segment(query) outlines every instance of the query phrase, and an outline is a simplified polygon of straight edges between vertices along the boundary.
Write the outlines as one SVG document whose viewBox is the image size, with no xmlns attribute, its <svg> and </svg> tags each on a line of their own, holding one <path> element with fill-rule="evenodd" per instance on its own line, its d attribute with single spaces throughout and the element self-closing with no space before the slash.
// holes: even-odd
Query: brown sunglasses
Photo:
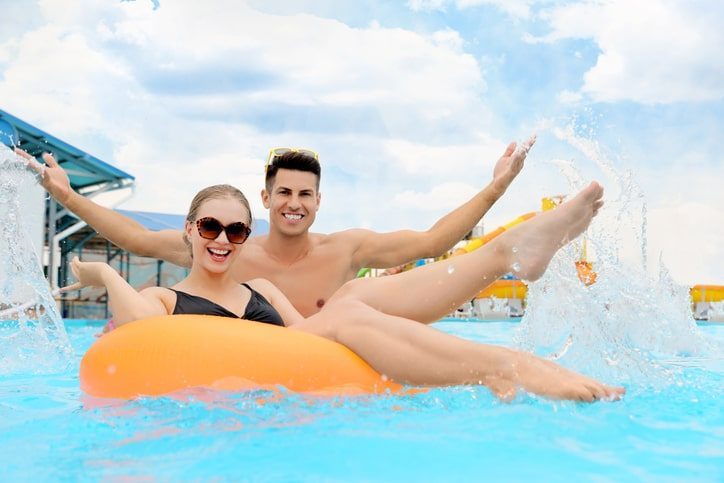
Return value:
<svg viewBox="0 0 724 483">
<path fill-rule="evenodd" d="M 212 217 L 205 217 L 197 220 L 196 225 L 200 236 L 205 239 L 214 240 L 224 231 L 229 242 L 235 244 L 243 244 L 248 238 L 252 230 L 243 222 L 235 222 L 225 226 L 221 224 L 218 220 Z"/>
</svg>

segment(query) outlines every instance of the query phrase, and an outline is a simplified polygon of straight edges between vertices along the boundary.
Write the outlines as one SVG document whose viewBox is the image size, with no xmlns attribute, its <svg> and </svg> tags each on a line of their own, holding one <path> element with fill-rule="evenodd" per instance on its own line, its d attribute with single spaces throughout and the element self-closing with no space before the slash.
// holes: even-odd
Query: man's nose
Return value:
<svg viewBox="0 0 724 483">
<path fill-rule="evenodd" d="M 291 209 L 297 209 L 301 207 L 301 203 L 300 200 L 299 195 L 293 194 L 290 198 L 289 202 L 288 203 L 288 207 Z"/>
</svg>

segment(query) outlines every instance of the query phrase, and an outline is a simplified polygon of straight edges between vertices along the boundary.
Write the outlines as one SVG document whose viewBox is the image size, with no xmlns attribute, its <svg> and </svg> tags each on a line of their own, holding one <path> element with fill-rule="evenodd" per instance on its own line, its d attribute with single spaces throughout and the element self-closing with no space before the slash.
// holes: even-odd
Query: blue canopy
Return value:
<svg viewBox="0 0 724 483">
<path fill-rule="evenodd" d="M 132 184 L 136 178 L 83 151 L 0 109 L 0 142 L 7 144 L 11 143 L 37 157 L 44 152 L 51 151 L 59 163 L 69 175 L 71 186 L 76 190 L 82 190 L 111 183 L 117 188 Z"/>
</svg>

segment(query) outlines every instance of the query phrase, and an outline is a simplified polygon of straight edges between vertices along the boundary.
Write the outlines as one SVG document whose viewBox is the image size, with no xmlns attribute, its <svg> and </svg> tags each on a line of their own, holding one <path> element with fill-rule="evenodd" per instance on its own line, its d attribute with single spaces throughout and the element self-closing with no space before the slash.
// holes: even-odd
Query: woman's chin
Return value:
<svg viewBox="0 0 724 483">
<path fill-rule="evenodd" d="M 204 264 L 204 268 L 208 271 L 212 273 L 220 273 L 218 274 L 224 273 L 228 270 L 230 265 L 230 261 L 226 260 L 222 262 L 210 260 L 207 260 Z"/>
</svg>

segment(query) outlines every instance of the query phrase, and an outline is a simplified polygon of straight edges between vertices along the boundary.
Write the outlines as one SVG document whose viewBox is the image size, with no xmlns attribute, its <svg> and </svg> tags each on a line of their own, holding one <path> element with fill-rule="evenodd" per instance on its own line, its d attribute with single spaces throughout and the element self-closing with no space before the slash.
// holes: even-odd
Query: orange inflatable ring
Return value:
<svg viewBox="0 0 724 483">
<path fill-rule="evenodd" d="M 340 395 L 400 392 L 403 386 L 387 380 L 345 346 L 314 335 L 271 325 L 220 317 L 196 315 L 169 315 L 140 320 L 124 325 L 98 339 L 90 348 L 81 361 L 80 370 L 81 389 L 92 396 L 114 398 L 131 398 L 142 395 L 161 395 L 192 387 L 206 387 L 225 390 L 246 390 L 254 388 L 271 388 L 282 386 L 294 392 Z"/>
</svg>

